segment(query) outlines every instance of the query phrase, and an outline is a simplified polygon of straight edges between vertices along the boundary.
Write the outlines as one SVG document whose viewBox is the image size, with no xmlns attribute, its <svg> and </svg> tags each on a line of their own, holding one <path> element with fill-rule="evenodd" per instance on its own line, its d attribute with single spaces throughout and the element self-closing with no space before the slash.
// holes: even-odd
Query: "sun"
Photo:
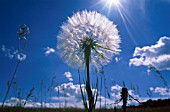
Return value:
<svg viewBox="0 0 170 112">
<path fill-rule="evenodd" d="M 106 0 L 106 4 L 108 4 L 110 6 L 114 5 L 117 6 L 119 5 L 119 0 Z"/>
<path fill-rule="evenodd" d="M 109 11 L 110 12 L 112 8 L 118 9 L 119 8 L 123 5 L 120 3 L 124 0 L 98 0 L 100 1 L 96 3 L 99 4 L 103 4 L 104 5 L 102 9 L 108 9 Z"/>
<path fill-rule="evenodd" d="M 108 11 L 108 13 L 109 15 L 112 9 L 116 9 L 119 10 L 122 5 L 121 4 L 122 0 L 100 0 L 100 2 L 98 2 L 104 4 L 103 8 L 101 9 L 107 9 Z"/>
</svg>

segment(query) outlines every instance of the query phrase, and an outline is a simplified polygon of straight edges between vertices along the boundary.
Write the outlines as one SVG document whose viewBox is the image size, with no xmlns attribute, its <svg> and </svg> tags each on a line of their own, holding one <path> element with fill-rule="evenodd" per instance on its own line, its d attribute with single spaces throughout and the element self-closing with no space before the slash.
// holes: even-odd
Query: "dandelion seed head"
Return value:
<svg viewBox="0 0 170 112">
<path fill-rule="evenodd" d="M 119 45 L 121 41 L 118 32 L 117 26 L 113 24 L 114 23 L 101 14 L 95 11 L 88 11 L 84 11 L 76 13 L 72 15 L 74 16 L 68 17 L 68 21 L 61 26 L 61 30 L 57 37 L 58 41 L 57 46 L 60 52 L 60 54 L 63 59 L 69 66 L 74 67 L 80 68 L 84 67 L 84 53 L 82 48 L 83 44 L 88 45 L 94 45 L 92 50 L 91 48 L 91 58 L 90 56 L 91 65 L 95 66 L 96 68 L 100 68 L 100 67 L 109 63 L 112 59 L 113 55 L 117 54 L 120 52 Z M 99 45 L 101 46 L 96 46 Z"/>
<path fill-rule="evenodd" d="M 29 27 L 28 29 L 27 25 L 23 24 L 25 25 L 20 25 L 20 28 L 18 34 L 20 36 L 22 36 L 30 34 Z M 26 37 L 23 37 L 23 39 L 26 39 Z"/>
</svg>

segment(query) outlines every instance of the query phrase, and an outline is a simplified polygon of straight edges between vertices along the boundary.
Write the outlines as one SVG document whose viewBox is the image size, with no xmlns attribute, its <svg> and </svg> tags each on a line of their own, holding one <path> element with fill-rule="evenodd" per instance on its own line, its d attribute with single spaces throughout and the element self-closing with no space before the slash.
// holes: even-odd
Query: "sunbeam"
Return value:
<svg viewBox="0 0 170 112">
<path fill-rule="evenodd" d="M 131 39 L 135 46 L 137 46 L 137 43 L 136 40 L 133 37 L 129 29 L 130 26 L 132 26 L 133 22 L 132 18 L 129 17 L 128 14 L 123 10 L 123 6 L 122 9 L 120 9 L 121 7 L 117 7 L 118 9 L 119 14 L 120 14 L 121 18 L 122 19 L 123 23 L 124 24 L 125 28 L 131 40 Z M 129 24 L 130 26 L 127 25 Z M 123 10 L 123 11 L 122 10 Z M 123 12 L 124 11 L 124 12 Z"/>
<path fill-rule="evenodd" d="M 117 10 L 122 20 L 126 30 L 128 34 L 130 39 L 131 39 L 135 46 L 137 46 L 137 42 L 136 41 L 132 35 L 130 29 L 130 28 L 134 28 L 133 27 L 131 27 L 135 25 L 133 18 L 129 16 L 129 13 L 127 9 L 126 10 L 124 6 L 125 2 L 127 5 L 127 1 L 121 0 L 102 0 L 98 3 L 101 3 L 105 5 L 103 6 L 102 10 L 107 9 L 108 11 L 108 15 L 110 15 L 112 10 L 113 10 L 113 8 Z"/>
</svg>

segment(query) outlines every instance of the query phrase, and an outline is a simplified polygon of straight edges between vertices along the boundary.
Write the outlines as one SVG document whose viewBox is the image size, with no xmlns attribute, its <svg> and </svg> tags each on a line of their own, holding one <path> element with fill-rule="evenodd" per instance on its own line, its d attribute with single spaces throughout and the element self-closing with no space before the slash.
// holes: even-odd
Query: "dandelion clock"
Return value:
<svg viewBox="0 0 170 112">
<path fill-rule="evenodd" d="M 120 52 L 119 45 L 121 41 L 118 32 L 118 30 L 112 21 L 111 21 L 107 18 L 101 14 L 95 11 L 88 11 L 84 11 L 75 13 L 72 17 L 68 17 L 68 18 L 67 22 L 62 25 L 61 28 L 60 32 L 57 37 L 58 43 L 57 42 L 57 47 L 60 52 L 60 54 L 64 61 L 70 66 L 76 68 L 83 68 L 83 67 L 86 63 L 88 56 L 86 55 L 89 55 L 90 65 L 97 67 L 95 68 L 99 68 L 104 65 L 105 65 L 110 62 L 114 54 L 116 54 Z M 90 50 L 89 54 L 86 50 Z"/>
</svg>

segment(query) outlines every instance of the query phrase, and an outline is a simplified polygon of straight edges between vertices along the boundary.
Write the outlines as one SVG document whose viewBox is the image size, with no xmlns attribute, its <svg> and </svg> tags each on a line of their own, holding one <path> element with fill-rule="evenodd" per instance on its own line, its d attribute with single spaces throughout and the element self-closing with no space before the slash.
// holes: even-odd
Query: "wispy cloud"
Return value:
<svg viewBox="0 0 170 112">
<path fill-rule="evenodd" d="M 49 47 L 45 47 L 47 48 L 44 48 L 45 52 L 45 55 L 48 56 L 50 54 L 55 52 L 55 49 Z"/>
<path fill-rule="evenodd" d="M 169 96 L 170 98 L 170 87 L 158 87 L 152 88 L 154 87 L 150 87 L 150 91 L 159 95 L 164 96 Z"/>
<path fill-rule="evenodd" d="M 170 38 L 165 36 L 163 37 L 161 37 L 155 45 L 147 46 L 141 47 L 143 48 L 136 47 L 134 52 L 133 57 L 134 58 L 130 59 L 129 65 L 140 66 L 147 66 L 152 65 L 158 69 L 161 70 L 170 70 L 170 48 L 169 50 L 170 46 Z"/>
<path fill-rule="evenodd" d="M 64 75 L 69 81 L 73 81 L 72 74 L 69 72 L 65 72 Z"/>
<path fill-rule="evenodd" d="M 10 48 L 6 48 L 5 44 L 4 46 L 3 44 L 1 49 L 3 53 L 4 51 L 5 56 L 11 58 L 9 59 L 14 59 L 14 58 L 18 60 L 23 61 L 26 59 L 26 54 L 24 54 L 18 50 L 13 49 L 15 48 L 8 49 Z"/>
</svg>

